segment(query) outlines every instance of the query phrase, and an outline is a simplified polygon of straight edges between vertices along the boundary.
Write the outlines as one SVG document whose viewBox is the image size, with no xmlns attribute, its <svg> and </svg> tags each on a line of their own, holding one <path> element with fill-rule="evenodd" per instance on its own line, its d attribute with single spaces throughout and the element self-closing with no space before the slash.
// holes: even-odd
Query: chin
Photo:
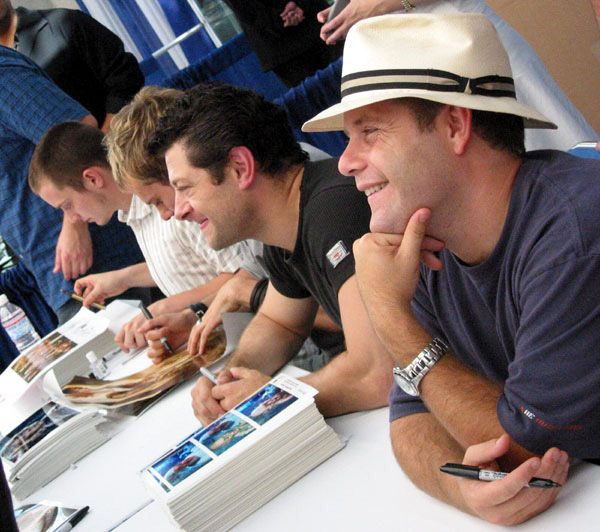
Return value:
<svg viewBox="0 0 600 532">
<path fill-rule="evenodd" d="M 373 233 L 393 233 L 395 232 L 392 227 L 388 224 L 381 223 L 381 222 L 371 220 L 369 229 Z"/>
</svg>

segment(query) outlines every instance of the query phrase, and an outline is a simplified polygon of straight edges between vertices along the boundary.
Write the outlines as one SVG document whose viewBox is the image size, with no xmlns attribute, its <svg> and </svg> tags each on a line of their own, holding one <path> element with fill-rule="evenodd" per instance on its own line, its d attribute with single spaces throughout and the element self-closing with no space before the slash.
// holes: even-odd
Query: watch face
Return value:
<svg viewBox="0 0 600 532">
<path fill-rule="evenodd" d="M 406 393 L 412 396 L 419 396 L 420 394 L 418 388 L 412 381 L 407 378 L 400 368 L 394 368 L 393 376 L 396 384 Z"/>
</svg>

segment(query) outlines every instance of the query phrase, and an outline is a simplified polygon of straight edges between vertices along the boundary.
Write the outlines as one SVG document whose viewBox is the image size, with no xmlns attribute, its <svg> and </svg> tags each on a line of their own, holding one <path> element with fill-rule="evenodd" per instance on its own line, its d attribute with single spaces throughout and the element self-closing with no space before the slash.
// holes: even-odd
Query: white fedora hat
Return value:
<svg viewBox="0 0 600 532">
<path fill-rule="evenodd" d="M 554 129 L 558 127 L 540 113 L 516 100 L 514 83 L 508 57 L 493 25 L 483 14 L 417 14 L 411 15 L 400 14 L 374 17 L 357 23 L 349 32 L 344 48 L 341 89 L 341 102 L 323 111 L 303 125 L 302 130 L 307 132 L 339 130 L 343 129 L 343 113 L 374 103 L 395 98 L 412 97 L 478 110 L 510 114 L 523 117 L 525 127 Z"/>
</svg>

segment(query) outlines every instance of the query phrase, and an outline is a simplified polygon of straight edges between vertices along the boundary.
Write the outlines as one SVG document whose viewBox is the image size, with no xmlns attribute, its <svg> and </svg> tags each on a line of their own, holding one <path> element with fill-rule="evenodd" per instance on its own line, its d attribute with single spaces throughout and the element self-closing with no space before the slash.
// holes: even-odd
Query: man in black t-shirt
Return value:
<svg viewBox="0 0 600 532">
<path fill-rule="evenodd" d="M 209 83 L 193 88 L 166 113 L 153 138 L 154 153 L 164 153 L 171 183 L 176 191 L 175 216 L 199 223 L 210 246 L 217 250 L 250 237 L 266 244 L 265 257 L 270 280 L 265 299 L 259 311 L 246 330 L 214 386 L 205 376 L 199 379 L 192 393 L 195 414 L 203 424 L 213 420 L 268 381 L 270 376 L 292 358 L 310 332 L 319 303 L 344 332 L 347 348 L 321 369 L 302 379 L 319 390 L 317 405 L 324 415 L 334 415 L 387 405 L 387 391 L 391 385 L 392 362 L 372 332 L 355 280 L 352 247 L 354 241 L 368 231 L 370 212 L 364 195 L 356 190 L 352 181 L 339 176 L 336 159 L 311 163 L 294 138 L 283 110 L 251 91 L 218 83 Z"/>
</svg>

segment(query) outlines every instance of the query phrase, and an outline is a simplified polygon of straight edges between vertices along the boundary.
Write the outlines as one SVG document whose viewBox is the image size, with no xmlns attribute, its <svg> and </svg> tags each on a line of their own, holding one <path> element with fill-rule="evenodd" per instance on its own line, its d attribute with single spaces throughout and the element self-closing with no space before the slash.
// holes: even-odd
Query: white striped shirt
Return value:
<svg viewBox="0 0 600 532">
<path fill-rule="evenodd" d="M 151 275 L 159 288 L 168 297 L 201 286 L 222 273 L 233 273 L 241 267 L 243 258 L 247 253 L 248 244 L 241 242 L 219 251 L 212 250 L 206 241 L 198 224 L 192 222 L 176 220 L 174 216 L 167 221 L 161 219 L 159 213 L 155 207 L 144 203 L 133 194 L 129 212 L 119 211 L 119 220 L 127 224 L 133 230 L 141 250 L 145 258 Z"/>
</svg>

